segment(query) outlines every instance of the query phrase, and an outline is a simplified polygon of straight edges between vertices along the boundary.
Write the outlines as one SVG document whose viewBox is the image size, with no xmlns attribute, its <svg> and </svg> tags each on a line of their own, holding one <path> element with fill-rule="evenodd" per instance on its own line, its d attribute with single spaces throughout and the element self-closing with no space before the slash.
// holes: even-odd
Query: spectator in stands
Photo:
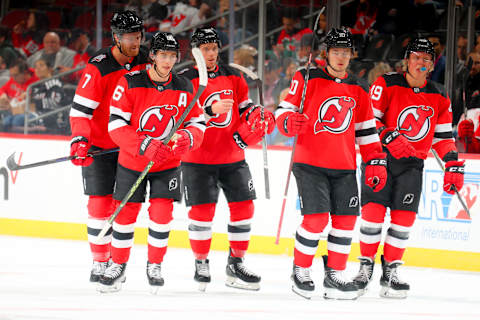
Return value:
<svg viewBox="0 0 480 320">
<path fill-rule="evenodd" d="M 306 33 L 308 34 L 304 34 L 301 38 L 299 47 L 296 53 L 297 62 L 301 66 L 305 65 L 307 63 L 310 53 L 312 53 L 312 61 L 317 62 L 316 57 L 317 59 L 318 51 L 318 41 L 314 40 L 313 35 L 313 33 Z M 320 63 L 321 59 L 317 61 Z M 312 46 L 312 41 L 313 43 L 313 49 Z"/>
<path fill-rule="evenodd" d="M 377 15 L 378 0 L 359 0 L 356 10 L 356 18 L 354 23 L 350 30 L 352 34 L 366 35 L 371 26 L 375 23 Z"/>
<path fill-rule="evenodd" d="M 476 108 L 480 106 L 474 106 L 472 102 L 475 96 L 479 96 L 480 86 L 480 53 L 476 52 L 477 51 L 472 51 L 467 58 L 467 63 L 471 58 L 472 62 L 472 66 L 470 71 L 466 83 L 466 104 L 468 108 Z"/>
<path fill-rule="evenodd" d="M 14 63 L 15 60 L 19 57 L 19 53 L 14 47 L 10 40 L 9 35 L 10 37 L 10 31 L 7 26 L 0 25 L 0 54 L 3 58 L 3 62 L 7 64 L 7 68 Z"/>
<path fill-rule="evenodd" d="M 392 70 L 391 66 L 387 63 L 383 62 L 376 62 L 374 66 L 368 73 L 368 82 L 370 87 L 373 83 L 374 83 L 376 79 L 384 74 L 392 71 Z"/>
<path fill-rule="evenodd" d="M 480 53 L 480 34 L 477 34 L 476 36 L 475 47 L 475 51 L 479 53 Z"/>
<path fill-rule="evenodd" d="M 394 66 L 394 71 L 398 73 L 402 73 L 406 71 L 406 69 L 405 60 L 399 60 L 401 61 L 397 61 Z"/>
<path fill-rule="evenodd" d="M 436 9 L 435 5 L 432 1 L 422 0 L 414 0 L 412 7 L 408 11 L 408 19 L 410 30 L 418 32 L 425 31 L 432 32 L 438 28 L 439 22 L 439 18 Z"/>
<path fill-rule="evenodd" d="M 410 19 L 408 17 L 409 1 L 401 0 L 380 0 L 379 2 L 377 15 L 376 22 L 372 28 L 375 30 L 375 33 L 380 33 L 393 34 L 396 36 L 406 33 L 409 28 Z"/>
<path fill-rule="evenodd" d="M 2 123 L 3 121 L 3 130 L 6 131 L 10 130 L 17 131 L 22 129 L 25 121 L 25 106 L 26 90 L 28 86 L 38 80 L 38 79 L 23 59 L 19 58 L 9 70 L 10 74 L 10 79 L 4 86 L 0 87 L 0 108 L 3 112 Z"/>
<path fill-rule="evenodd" d="M 168 16 L 169 10 L 167 4 L 171 1 L 164 1 L 163 0 L 161 4 L 158 0 L 130 0 L 124 10 L 130 10 L 136 12 L 138 16 L 142 18 L 144 23 L 145 31 L 147 35 L 147 39 L 149 39 L 151 35 L 158 31 L 159 24 Z"/>
<path fill-rule="evenodd" d="M 13 27 L 12 38 L 12 42 L 15 48 L 21 52 L 24 56 L 29 57 L 43 47 L 42 39 L 47 30 L 49 23 L 48 17 L 43 11 L 33 10 L 29 12 L 26 20 L 21 21 Z"/>
<path fill-rule="evenodd" d="M 70 49 L 74 50 L 77 53 L 74 55 L 72 68 L 67 67 L 63 68 L 62 72 L 65 72 L 71 69 L 79 67 L 85 67 L 89 60 L 96 51 L 96 48 L 91 45 L 89 37 L 88 32 L 80 28 L 72 29 L 69 40 L 68 45 Z M 69 80 L 75 83 L 80 79 L 82 73 L 82 69 L 72 75 Z"/>
<path fill-rule="evenodd" d="M 29 109 L 37 115 L 41 115 L 67 105 L 71 102 L 66 97 L 63 88 L 63 84 L 61 80 L 57 78 L 52 78 L 53 69 L 51 64 L 46 60 L 40 59 L 35 62 L 35 74 L 40 80 L 51 79 L 47 81 L 32 87 L 31 98 L 32 107 Z M 37 123 L 39 131 L 47 131 L 51 133 L 66 133 L 65 130 L 68 121 L 67 110 L 64 112 L 60 112 L 51 116 L 40 119 Z"/>
<path fill-rule="evenodd" d="M 59 73 L 67 71 L 73 66 L 74 57 L 76 52 L 66 47 L 61 46 L 60 37 L 56 32 L 47 32 L 43 39 L 43 44 L 44 48 L 38 51 L 32 55 L 26 60 L 29 66 L 33 67 L 35 62 L 41 58 L 49 62 L 53 67 L 55 73 Z"/>
<path fill-rule="evenodd" d="M 446 59 L 443 53 L 445 48 L 445 44 L 444 37 L 438 34 L 434 34 L 427 38 L 433 44 L 435 51 L 435 56 L 436 58 L 434 64 L 434 70 L 430 74 L 430 79 L 439 83 L 444 84 L 445 71 Z"/>
<path fill-rule="evenodd" d="M 291 58 L 286 58 L 284 61 L 283 67 L 278 81 L 275 86 L 273 93 L 273 96 L 276 97 L 275 106 L 278 106 L 281 100 L 279 100 L 281 96 L 281 92 L 286 88 L 290 88 L 290 83 L 295 73 L 299 66 L 295 59 Z"/>
<path fill-rule="evenodd" d="M 458 62 L 462 64 L 466 61 L 467 51 L 468 40 L 465 34 L 461 34 L 458 36 L 457 43 L 457 56 Z"/>
<path fill-rule="evenodd" d="M 255 66 L 255 56 L 257 55 L 257 51 L 256 49 L 252 47 L 247 45 L 244 45 L 234 51 L 233 60 L 234 63 L 241 65 L 248 68 L 252 70 L 252 71 L 256 69 Z"/>
<path fill-rule="evenodd" d="M 188 4 L 181 1 L 177 2 L 172 13 L 160 24 L 159 29 L 160 31 L 171 32 L 176 34 L 180 31 L 190 27 L 201 23 L 213 14 L 211 7 L 207 1 L 197 0 L 189 0 Z"/>
<path fill-rule="evenodd" d="M 456 82 L 454 89 L 454 96 L 455 98 L 452 102 L 453 124 L 457 124 L 461 116 L 464 112 L 464 103 L 467 109 L 475 108 L 478 106 L 474 106 L 474 102 L 479 101 L 474 99 L 480 93 L 480 54 L 474 51 L 473 51 L 466 57 L 469 58 L 462 63 L 460 61 L 457 66 Z M 472 60 L 472 66 L 470 70 L 467 70 L 468 59 L 473 59 Z M 464 99 L 464 90 L 465 92 L 465 102 Z"/>
<path fill-rule="evenodd" d="M 4 58 L 0 52 L 0 87 L 2 87 L 10 78 L 10 76 L 8 68 Z"/>
<path fill-rule="evenodd" d="M 276 51 L 276 55 L 282 59 L 284 58 L 291 57 L 295 57 L 297 48 L 303 35 L 308 33 L 312 33 L 312 30 L 308 28 L 300 28 L 300 16 L 298 10 L 295 8 L 286 8 L 283 14 L 281 19 L 283 27 L 277 39 L 276 44 L 273 49 Z"/>
<path fill-rule="evenodd" d="M 276 107 L 276 98 L 274 95 L 274 90 L 278 81 L 279 81 L 279 77 L 281 70 L 281 65 L 275 60 L 267 60 L 265 66 L 265 70 L 263 82 L 264 90 L 264 107 L 270 111 L 273 112 Z"/>
</svg>

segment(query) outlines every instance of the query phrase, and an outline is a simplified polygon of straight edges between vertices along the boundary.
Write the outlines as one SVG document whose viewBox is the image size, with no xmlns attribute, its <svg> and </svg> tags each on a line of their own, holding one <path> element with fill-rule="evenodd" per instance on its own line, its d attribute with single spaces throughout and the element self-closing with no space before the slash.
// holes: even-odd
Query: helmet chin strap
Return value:
<svg viewBox="0 0 480 320">
<path fill-rule="evenodd" d="M 166 75 L 162 75 L 157 69 L 156 64 L 154 64 L 153 68 L 157 74 L 160 78 L 164 78 L 169 77 L 167 76 L 171 73 L 169 71 Z"/>
<path fill-rule="evenodd" d="M 120 41 L 115 40 L 115 39 L 114 37 L 115 44 L 121 54 L 128 58 L 132 58 L 132 56 L 130 56 L 123 52 L 122 50 Z M 121 37 L 118 35 L 117 33 L 117 37 Z"/>
<path fill-rule="evenodd" d="M 341 70 L 338 70 L 336 69 L 330 64 L 328 56 L 328 52 L 327 51 L 327 56 L 326 60 L 327 62 L 327 66 L 328 66 L 333 70 L 336 72 L 341 72 Z"/>
</svg>

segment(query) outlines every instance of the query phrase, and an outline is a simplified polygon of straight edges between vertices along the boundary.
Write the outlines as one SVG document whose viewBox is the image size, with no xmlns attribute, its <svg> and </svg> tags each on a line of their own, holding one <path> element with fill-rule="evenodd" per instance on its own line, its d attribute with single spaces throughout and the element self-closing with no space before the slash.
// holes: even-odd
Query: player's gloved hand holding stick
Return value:
<svg viewBox="0 0 480 320">
<path fill-rule="evenodd" d="M 386 154 L 382 152 L 383 153 L 373 153 L 370 157 L 366 162 L 365 175 L 365 182 L 368 186 L 372 188 L 375 193 L 383 189 L 386 184 L 387 178 L 387 165 Z"/>
<path fill-rule="evenodd" d="M 93 162 L 93 158 L 88 156 L 88 151 L 91 146 L 90 141 L 85 137 L 81 136 L 77 136 L 71 139 L 71 143 L 70 156 L 74 156 L 76 158 L 70 159 L 72 163 L 77 166 L 89 166 Z"/>
<path fill-rule="evenodd" d="M 397 159 L 404 158 L 412 157 L 416 156 L 416 151 L 414 147 L 410 143 L 403 135 L 393 128 L 387 128 L 380 132 L 380 138 L 383 144 L 388 150 L 393 157 Z"/>
</svg>

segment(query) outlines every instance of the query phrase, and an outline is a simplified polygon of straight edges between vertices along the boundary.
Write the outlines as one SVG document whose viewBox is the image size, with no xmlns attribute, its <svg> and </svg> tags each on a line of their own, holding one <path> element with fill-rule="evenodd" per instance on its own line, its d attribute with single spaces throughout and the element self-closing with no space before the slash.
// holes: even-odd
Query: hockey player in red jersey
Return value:
<svg viewBox="0 0 480 320">
<path fill-rule="evenodd" d="M 387 207 L 389 207 L 391 220 L 387 233 L 381 258 L 383 272 L 380 281 L 381 289 L 380 296 L 390 298 L 406 298 L 410 285 L 399 278 L 397 269 L 401 264 L 409 234 L 415 220 L 419 205 L 422 186 L 424 161 L 431 146 L 445 162 L 445 168 L 443 190 L 452 195 L 455 189 L 460 190 L 463 184 L 464 161 L 459 161 L 452 134 L 452 124 L 451 103 L 442 85 L 427 79 L 428 73 L 432 71 L 435 54 L 433 45 L 425 37 L 412 40 L 408 45 L 405 56 L 407 67 L 406 73 L 388 73 L 378 78 L 371 86 L 370 95 L 377 126 L 385 151 L 388 155 L 388 178 L 386 186 L 382 191 L 375 193 L 362 184 L 362 220 L 360 230 L 361 263 L 359 272 L 354 280 L 359 288 L 359 293 L 363 294 L 372 277 L 375 259 L 381 239 L 381 234 Z"/>
<path fill-rule="evenodd" d="M 142 204 L 145 200 L 147 181 L 150 187 L 149 223 L 147 276 L 153 294 L 165 283 L 161 273 L 161 264 L 166 252 L 169 233 L 169 224 L 172 219 L 173 202 L 181 199 L 180 176 L 180 157 L 201 145 L 205 128 L 205 118 L 202 109 L 197 101 L 169 145 L 164 145 L 163 141 L 168 135 L 177 121 L 183 114 L 193 98 L 193 87 L 189 80 L 171 72 L 179 53 L 179 44 L 171 33 L 157 32 L 151 40 L 150 57 L 154 66 L 148 70 L 130 72 L 119 80 L 111 100 L 110 113 L 109 132 L 114 142 L 118 144 L 120 149 L 114 197 L 118 206 L 150 160 L 155 163 L 143 181 L 117 217 L 113 225 L 113 236 L 111 248 L 112 262 L 101 278 L 99 290 L 103 292 L 117 291 L 121 289 L 121 283 L 125 281 L 125 271 L 134 237 L 134 225 Z"/>
<path fill-rule="evenodd" d="M 327 66 L 323 68 L 310 68 L 309 79 L 306 84 L 304 78 L 307 71 L 305 67 L 298 70 L 293 77 L 288 95 L 280 104 L 276 112 L 277 126 L 281 133 L 290 137 L 298 135 L 292 171 L 296 178 L 303 220 L 296 233 L 292 279 L 292 291 L 306 298 L 310 298 L 314 287 L 310 271 L 321 233 L 328 224 L 330 212 L 332 227 L 328 236 L 328 255 L 323 256 L 325 275 L 323 284 L 325 289 L 324 297 L 328 299 L 357 299 L 357 288 L 353 282 L 345 279 L 343 274 L 350 250 L 353 230 L 359 211 L 359 202 L 356 175 L 356 157 L 355 144 L 358 144 L 363 161 L 367 163 L 367 174 L 365 181 L 375 193 L 382 189 L 386 181 L 386 155 L 382 150 L 368 95 L 368 88 L 362 87 L 356 77 L 346 72 L 354 51 L 352 37 L 348 30 L 333 28 L 328 33 L 326 38 L 327 50 Z M 306 89 L 303 113 L 299 112 L 301 108 L 302 92 L 305 85 Z"/>
<path fill-rule="evenodd" d="M 480 153 L 480 126 L 474 131 L 474 122 L 470 119 L 466 119 L 461 121 L 458 125 L 457 129 L 458 133 L 458 140 L 463 144 L 466 153 Z"/>
<path fill-rule="evenodd" d="M 228 234 L 230 249 L 226 270 L 227 275 L 226 286 L 253 290 L 259 290 L 260 277 L 247 269 L 243 263 L 244 255 L 248 248 L 251 224 L 254 212 L 253 200 L 257 197 L 248 165 L 245 161 L 244 149 L 259 142 L 266 132 L 271 133 L 274 128 L 274 118 L 272 113 L 264 109 L 264 121 L 261 121 L 261 107 L 253 104 L 248 95 L 248 88 L 245 80 L 238 71 L 218 61 L 220 42 L 217 34 L 213 28 L 199 28 L 193 33 L 190 46 L 199 48 L 205 59 L 209 77 L 208 85 L 199 99 L 207 118 L 207 128 L 202 146 L 186 155 L 182 159 L 182 170 L 185 188 L 186 205 L 191 207 L 188 214 L 190 219 L 189 230 L 190 243 L 195 257 L 195 273 L 194 278 L 199 284 L 199 289 L 203 291 L 210 280 L 208 253 L 209 253 L 212 233 L 211 228 L 220 189 L 224 192 L 230 211 L 230 221 L 228 225 Z M 198 72 L 195 66 L 181 73 L 191 80 L 194 86 L 198 86 Z"/>
<path fill-rule="evenodd" d="M 94 261 L 90 277 L 90 282 L 97 282 L 103 274 L 110 258 L 110 252 L 111 232 L 101 239 L 97 239 L 98 234 L 114 210 L 112 196 L 115 181 L 118 153 L 111 153 L 94 159 L 86 155 L 90 151 L 104 149 L 117 148 L 116 144 L 110 138 L 107 130 L 109 115 L 110 99 L 119 78 L 130 71 L 144 69 L 148 61 L 148 54 L 140 46 L 143 30 L 143 21 L 131 11 L 125 11 L 114 15 L 111 20 L 111 26 L 114 45 L 100 50 L 92 57 L 85 68 L 76 90 L 70 115 L 72 134 L 71 149 L 70 154 L 78 157 L 73 161 L 73 165 L 82 166 L 84 193 L 89 196 L 88 205 L 88 238 Z"/>
</svg>

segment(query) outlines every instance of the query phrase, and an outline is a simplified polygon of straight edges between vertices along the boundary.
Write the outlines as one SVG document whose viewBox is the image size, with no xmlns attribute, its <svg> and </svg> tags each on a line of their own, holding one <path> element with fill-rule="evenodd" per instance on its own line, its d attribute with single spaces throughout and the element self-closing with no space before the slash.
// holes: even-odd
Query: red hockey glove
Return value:
<svg viewBox="0 0 480 320">
<path fill-rule="evenodd" d="M 464 160 L 462 161 L 450 161 L 446 162 L 445 167 L 444 179 L 444 183 L 443 187 L 445 192 L 449 194 L 454 194 L 455 192 L 454 186 L 458 192 L 463 187 L 464 181 Z"/>
<path fill-rule="evenodd" d="M 371 158 L 366 164 L 365 175 L 365 182 L 368 186 L 372 188 L 375 193 L 383 189 L 386 183 L 387 179 L 387 168 L 386 153 L 374 153 Z"/>
<path fill-rule="evenodd" d="M 297 112 L 293 112 L 286 117 L 284 121 L 284 129 L 287 133 L 295 135 L 298 134 L 305 133 L 307 129 L 308 118 L 305 114 L 301 114 Z"/>
<path fill-rule="evenodd" d="M 262 116 L 261 115 L 261 106 L 255 106 L 254 105 L 253 110 L 250 114 L 247 114 L 246 118 L 248 123 L 253 126 L 258 126 L 258 125 L 261 121 Z M 264 122 L 266 126 L 267 130 L 267 134 L 269 134 L 273 132 L 275 125 L 275 118 L 273 114 L 273 113 L 266 109 L 263 110 L 264 116 Z"/>
<path fill-rule="evenodd" d="M 71 161 L 74 165 L 79 166 L 83 166 L 85 167 L 90 165 L 93 161 L 93 157 L 88 156 L 88 151 L 91 145 L 88 140 L 88 139 L 82 136 L 77 136 L 71 139 L 71 143 L 70 156 L 77 156 L 73 159 Z"/>
<path fill-rule="evenodd" d="M 258 126 L 252 129 L 250 125 L 246 122 L 240 125 L 237 129 L 237 131 L 233 133 L 233 138 L 235 142 L 239 148 L 244 149 L 248 146 L 257 144 L 263 137 L 265 133 L 265 126 Z"/>
<path fill-rule="evenodd" d="M 461 121 L 458 125 L 458 137 L 464 139 L 468 140 L 466 141 L 471 141 L 474 136 L 474 124 L 472 120 L 469 119 Z"/>
<path fill-rule="evenodd" d="M 178 130 L 174 135 L 172 139 L 174 143 L 172 147 L 173 155 L 176 157 L 180 157 L 191 149 L 193 145 L 193 138 L 190 132 L 182 129 L 183 130 Z"/>
<path fill-rule="evenodd" d="M 390 128 L 382 131 L 380 135 L 383 144 L 388 150 L 393 157 L 397 159 L 404 158 L 412 157 L 416 156 L 416 150 L 406 138 L 396 130 L 392 128 Z"/>
<path fill-rule="evenodd" d="M 163 144 L 161 140 L 156 140 L 148 136 L 143 135 L 139 137 L 138 144 L 139 155 L 143 156 L 156 163 L 161 163 L 173 157 L 173 153 L 170 147 Z"/>
</svg>

